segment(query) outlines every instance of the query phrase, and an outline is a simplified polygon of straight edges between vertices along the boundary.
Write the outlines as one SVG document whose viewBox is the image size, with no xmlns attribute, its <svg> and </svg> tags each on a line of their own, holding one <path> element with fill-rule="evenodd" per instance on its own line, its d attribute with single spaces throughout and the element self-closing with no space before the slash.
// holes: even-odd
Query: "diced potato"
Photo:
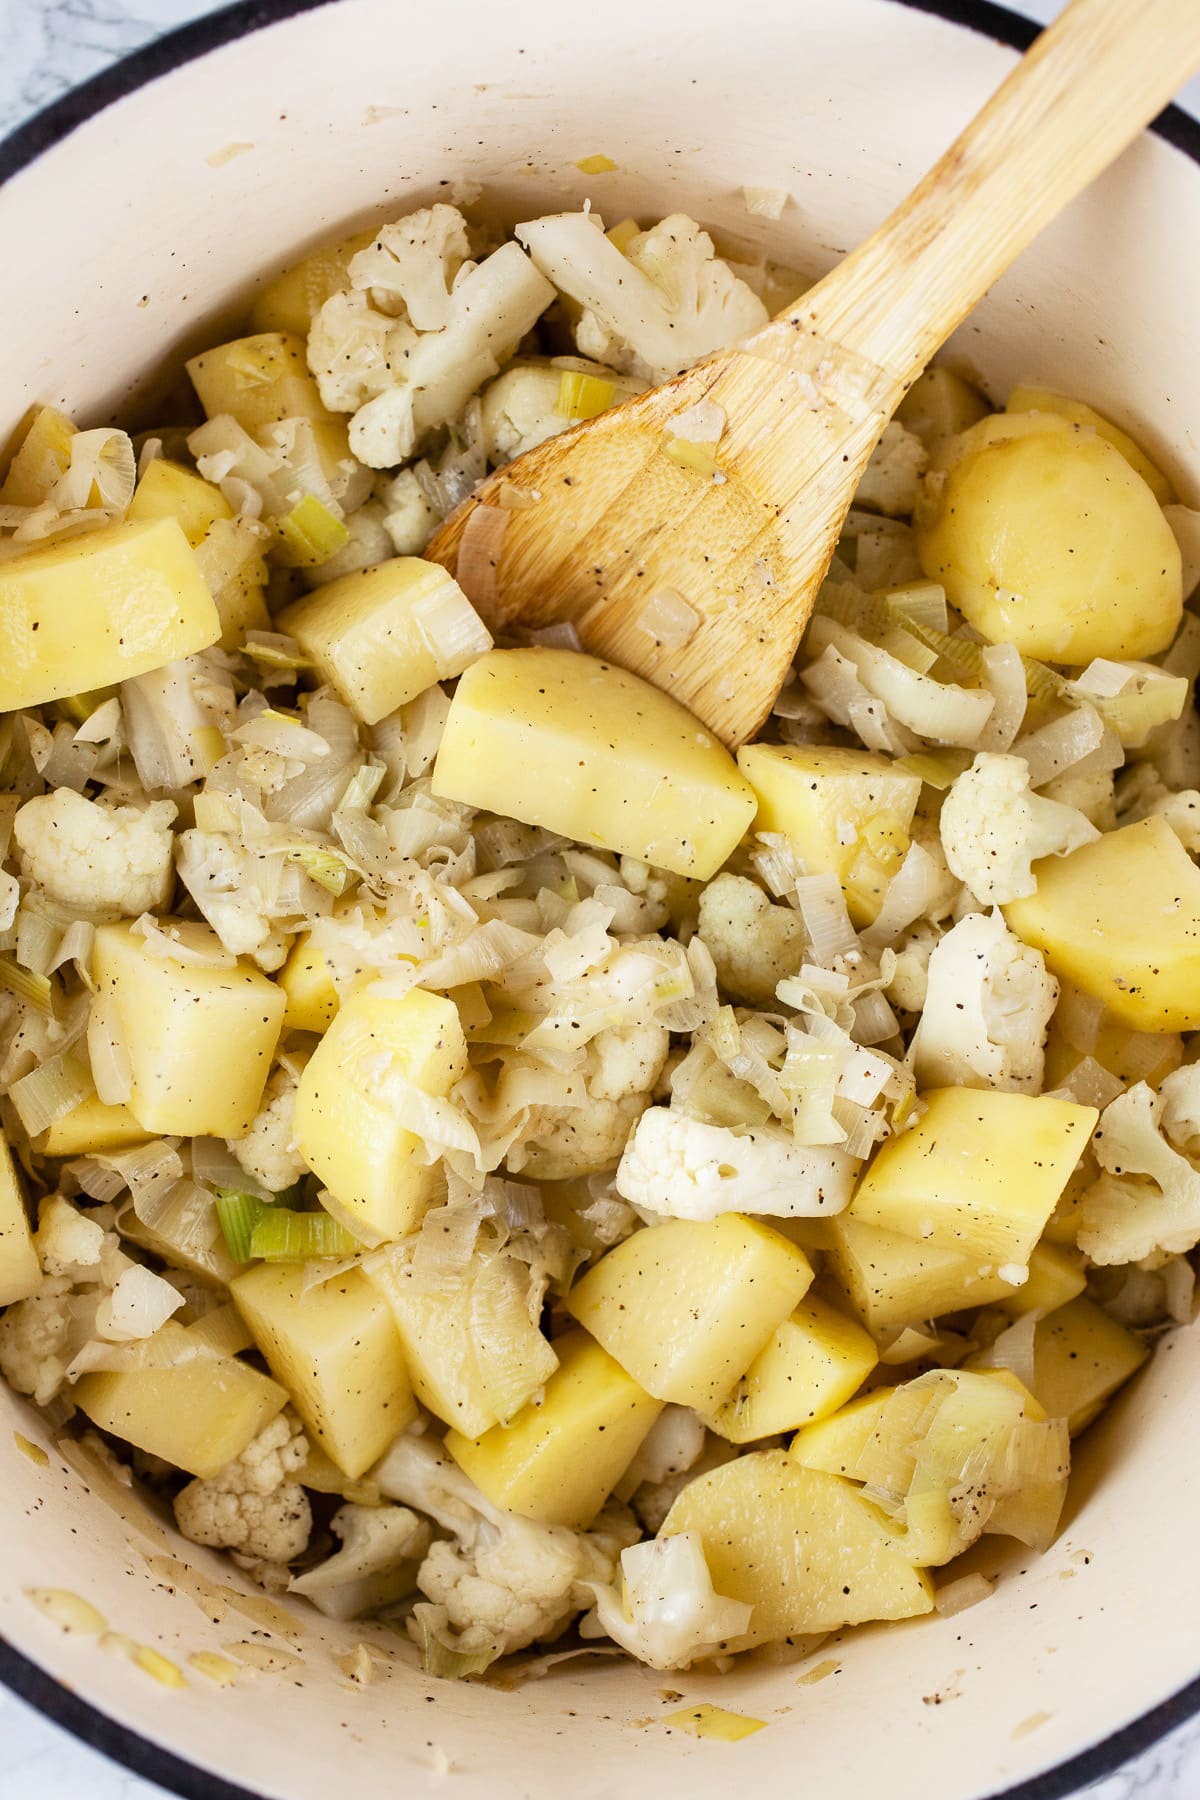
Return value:
<svg viewBox="0 0 1200 1800">
<path fill-rule="evenodd" d="M 0 490 L 0 505 L 35 506 L 42 504 L 69 465 L 71 453 L 71 441 L 78 430 L 71 421 L 50 406 L 37 409 L 13 457 Z"/>
<path fill-rule="evenodd" d="M 755 830 L 783 834 L 794 844 L 809 874 L 834 873 L 841 885 L 852 922 L 861 928 L 875 921 L 885 890 L 907 853 L 911 823 L 921 791 L 921 779 L 900 769 L 886 756 L 839 747 L 751 745 L 738 751 L 738 764 L 758 796 Z"/>
<path fill-rule="evenodd" d="M 269 1367 L 288 1392 L 303 1422 L 333 1462 L 351 1479 L 363 1474 L 414 1419 L 417 1409 L 391 1311 L 360 1270 L 352 1269 L 304 1292 L 304 1267 L 284 1264 L 259 1264 L 238 1275 L 229 1290 Z"/>
<path fill-rule="evenodd" d="M 939 366 L 927 369 L 913 384 L 897 408 L 895 416 L 924 443 L 931 455 L 936 453 L 947 440 L 964 432 L 989 412 L 988 404 L 977 388 L 948 369 Z"/>
<path fill-rule="evenodd" d="M 265 332 L 217 346 L 187 361 L 187 371 L 208 418 L 229 414 L 251 435 L 259 428 L 293 416 L 324 420 L 331 416 L 322 403 L 316 381 L 308 371 L 304 339 L 288 332 Z"/>
<path fill-rule="evenodd" d="M 338 242 L 321 247 L 278 276 L 259 293 L 252 307 L 250 323 L 255 333 L 286 333 L 306 336 L 319 309 L 333 294 L 349 287 L 349 264 L 353 256 L 373 242 L 374 232 L 367 229 Z"/>
<path fill-rule="evenodd" d="M 72 1400 L 95 1425 L 199 1477 L 211 1477 L 240 1455 L 255 1436 L 281 1411 L 289 1396 L 275 1381 L 245 1364 L 229 1357 L 204 1357 L 170 1367 L 84 1375 L 70 1391 Z"/>
<path fill-rule="evenodd" d="M 732 1398 L 705 1419 L 711 1430 L 738 1445 L 795 1429 L 836 1410 L 854 1394 L 879 1360 L 875 1342 L 863 1328 L 823 1301 L 809 1297 L 781 1325 L 742 1378 Z"/>
<path fill-rule="evenodd" d="M 1029 1273 L 1027 1281 L 1008 1296 L 999 1298 L 995 1304 L 1015 1319 L 1032 1312 L 1044 1315 L 1064 1306 L 1084 1290 L 1086 1277 L 1080 1256 L 1052 1243 L 1043 1241 L 1036 1246 L 1029 1259 Z"/>
<path fill-rule="evenodd" d="M 0 562 L 0 710 L 16 709 L 110 685 L 191 654 L 216 642 L 220 629 L 217 612 L 180 525 L 173 518 L 113 523 Z"/>
<path fill-rule="evenodd" d="M 1141 1366 L 1150 1353 L 1145 1343 L 1114 1321 L 1091 1300 L 1081 1295 L 1036 1324 L 1034 1339 L 1034 1392 L 1049 1416 L 1066 1418 L 1071 1435 L 1079 1434 L 1097 1415 L 1111 1395 Z"/>
<path fill-rule="evenodd" d="M 127 518 L 145 520 L 175 517 L 193 549 L 197 547 L 214 521 L 233 518 L 233 509 L 218 487 L 184 466 L 164 458 L 158 458 L 151 462 L 138 482 L 127 512 Z"/>
<path fill-rule="evenodd" d="M 1145 482 L 1161 506 L 1169 504 L 1175 497 L 1166 476 L 1129 435 L 1085 403 L 1056 392 L 1032 385 L 1019 385 L 1010 392 L 1006 405 L 1007 413 L 1041 412 L 1060 416 L 1073 424 L 1089 428 L 1114 446 Z"/>
<path fill-rule="evenodd" d="M 296 941 L 277 979 L 286 996 L 284 1028 L 324 1034 L 339 1010 L 339 997 L 327 959 L 321 951 L 313 946 L 310 934 L 302 934 Z"/>
<path fill-rule="evenodd" d="M 478 1256 L 466 1272 L 462 1282 L 436 1290 L 417 1278 L 410 1264 L 380 1263 L 369 1276 L 391 1306 L 416 1396 L 429 1410 L 468 1439 L 481 1437 L 488 1429 L 512 1418 L 554 1374 L 559 1358 L 528 1313 L 528 1288 L 512 1260 Z"/>
<path fill-rule="evenodd" d="M 853 1312 L 878 1340 L 889 1336 L 898 1328 L 917 1324 L 963 1308 L 995 1303 L 1015 1293 L 1014 1285 L 1002 1277 L 994 1264 L 984 1264 L 964 1254 L 961 1247 L 940 1236 L 922 1241 L 861 1222 L 847 1212 L 826 1222 L 830 1238 L 829 1272 Z"/>
<path fill-rule="evenodd" d="M 435 1170 L 423 1160 L 421 1138 L 403 1127 L 375 1083 L 392 1072 L 434 1098 L 443 1098 L 467 1070 L 466 1043 L 453 1001 L 415 988 L 400 998 L 381 995 L 366 987 L 348 997 L 301 1074 L 293 1130 L 303 1158 L 360 1226 L 380 1239 L 394 1239 L 415 1228 L 434 1190 Z"/>
<path fill-rule="evenodd" d="M 42 1155 L 66 1158 L 115 1150 L 146 1141 L 152 1135 L 125 1105 L 105 1105 L 94 1091 L 33 1140 L 34 1148 Z"/>
<path fill-rule="evenodd" d="M 582 1530 L 590 1526 L 632 1460 L 662 1408 L 662 1402 L 648 1395 L 600 1345 L 580 1331 L 557 1341 L 559 1367 L 547 1382 L 541 1402 L 528 1404 L 506 1425 L 497 1425 L 475 1440 L 451 1429 L 445 1446 L 465 1473 L 496 1506 L 540 1522 Z"/>
<path fill-rule="evenodd" d="M 275 983 L 251 966 L 209 967 L 157 958 L 128 924 L 101 925 L 96 932 L 92 966 L 98 992 L 97 1005 L 110 1010 L 114 1026 L 130 1057 L 133 1078 L 128 1108 L 148 1133 L 239 1138 L 246 1134 L 258 1109 L 282 1025 L 286 997 Z M 214 932 L 196 923 L 169 921 L 184 942 L 209 951 L 220 947 Z"/>
<path fill-rule="evenodd" d="M 1200 1027 L 1200 871 L 1165 820 L 1155 816 L 1108 833 L 1062 858 L 1047 858 L 1036 865 L 1037 891 L 1002 908 L 1009 928 L 1026 943 L 1042 950 L 1053 973 L 1101 1000 L 1114 1022 L 1141 1032 L 1189 1031 Z"/>
<path fill-rule="evenodd" d="M 443 629 L 448 615 L 461 619 L 476 654 L 491 641 L 454 578 L 438 565 L 416 557 L 399 557 L 336 579 L 287 608 L 279 615 L 278 628 L 294 637 L 323 680 L 330 682 L 363 723 L 373 724 L 431 687 L 439 678 L 460 674 L 464 661 L 453 657 L 454 668 L 438 653 L 427 627 Z"/>
<path fill-rule="evenodd" d="M 4 1136 L 0 1131 L 0 1308 L 31 1296 L 41 1284 L 41 1272 L 37 1254 L 33 1245 L 28 1213 L 11 1151 Z"/>
<path fill-rule="evenodd" d="M 234 652 L 241 650 L 250 631 L 271 631 L 272 623 L 266 600 L 267 565 L 263 558 L 255 558 L 220 587 L 214 597 L 221 628 L 219 644 L 222 649 Z"/>
<path fill-rule="evenodd" d="M 770 1643 L 786 1637 L 828 1632 L 873 1619 L 897 1619 L 925 1613 L 933 1608 L 930 1579 L 898 1550 L 886 1518 L 847 1481 L 803 1467 L 778 1450 L 749 1453 L 693 1480 L 681 1492 L 662 1527 L 661 1535 L 698 1532 L 716 1592 L 753 1606 L 749 1630 L 737 1644 Z"/>
<path fill-rule="evenodd" d="M 957 1249 L 980 1267 L 1025 1266 L 1098 1120 L 1097 1110 L 1052 1098 L 991 1090 L 944 1088 L 925 1094 L 925 1111 L 915 1126 L 886 1141 L 861 1177 L 849 1210 L 859 1222 Z"/>
<path fill-rule="evenodd" d="M 949 599 L 990 642 L 1013 642 L 1023 653 L 1057 662 L 1084 664 L 1095 658 L 1144 658 L 1166 649 L 1175 634 L 1182 612 L 1181 558 L 1175 538 L 1151 489 L 1114 446 L 1095 433 L 1046 413 L 999 415 L 1000 425 L 986 418 L 956 441 L 953 466 L 928 486 L 916 518 L 918 552 L 925 574 L 944 585 Z"/>
<path fill-rule="evenodd" d="M 878 1388 L 853 1400 L 826 1418 L 807 1425 L 794 1436 L 789 1447 L 789 1456 L 803 1466 L 853 1480 L 861 1457 L 885 1417 L 889 1402 L 898 1390 L 892 1386 Z"/>
<path fill-rule="evenodd" d="M 708 1222 L 674 1220 L 636 1232 L 595 1264 L 570 1291 L 566 1308 L 643 1387 L 657 1398 L 710 1411 L 723 1403 L 780 1324 L 794 1311 L 812 1283 L 812 1269 L 804 1253 L 779 1233 L 743 1215 L 729 1213 Z"/>
<path fill-rule="evenodd" d="M 755 808 L 755 794 L 721 744 L 679 703 L 625 670 L 572 651 L 542 647 L 491 652 L 466 671 L 453 697 L 434 772 L 434 793 L 571 836 L 591 845 L 634 856 L 673 873 L 707 879 L 715 873 L 750 826 Z"/>
</svg>

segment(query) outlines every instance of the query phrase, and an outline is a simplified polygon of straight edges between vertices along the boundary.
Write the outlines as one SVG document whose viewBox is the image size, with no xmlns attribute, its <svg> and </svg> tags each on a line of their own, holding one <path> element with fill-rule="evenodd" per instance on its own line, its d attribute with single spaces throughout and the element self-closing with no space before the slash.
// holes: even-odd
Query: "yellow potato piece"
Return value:
<svg viewBox="0 0 1200 1800">
<path fill-rule="evenodd" d="M 938 366 L 927 369 L 913 384 L 897 408 L 895 416 L 924 443 L 927 450 L 934 455 L 947 440 L 965 431 L 988 413 L 988 403 L 977 388 L 948 369 Z"/>
<path fill-rule="evenodd" d="M 252 966 L 208 967 L 156 957 L 128 924 L 109 924 L 97 928 L 92 965 L 99 1005 L 111 1007 L 117 1032 L 129 1052 L 133 1074 L 128 1109 L 149 1133 L 238 1138 L 246 1134 L 258 1109 L 282 1025 L 286 997 L 275 983 Z M 184 940 L 204 949 L 219 948 L 218 939 L 205 925 L 169 920 Z"/>
<path fill-rule="evenodd" d="M 792 842 L 809 874 L 834 873 L 842 888 L 852 922 L 861 928 L 874 922 L 887 887 L 907 853 L 911 823 L 921 791 L 921 779 L 900 769 L 886 756 L 839 747 L 752 745 L 738 751 L 738 764 L 754 790 L 759 804 L 753 827 L 759 832 L 782 833 Z"/>
<path fill-rule="evenodd" d="M 709 1222 L 674 1220 L 638 1231 L 595 1264 L 570 1291 L 566 1308 L 645 1390 L 658 1398 L 709 1411 L 723 1403 L 780 1324 L 792 1313 L 812 1283 L 812 1269 L 804 1253 L 778 1232 L 743 1215 L 730 1213 Z"/>
<path fill-rule="evenodd" d="M 390 1309 L 359 1270 L 352 1269 L 304 1292 L 303 1266 L 259 1264 L 234 1278 L 229 1291 L 258 1347 L 317 1443 L 346 1475 L 355 1479 L 373 1464 L 416 1416 L 416 1404 Z"/>
<path fill-rule="evenodd" d="M 35 411 L 28 427 L 11 461 L 4 481 L 0 488 L 0 505 L 35 506 L 44 503 L 53 487 L 69 465 L 72 439 L 78 430 L 71 421 L 51 407 L 41 407 Z"/>
<path fill-rule="evenodd" d="M 924 1095 L 925 1111 L 915 1126 L 886 1141 L 861 1177 L 849 1211 L 861 1223 L 959 1250 L 980 1267 L 1025 1266 L 1098 1120 L 1098 1110 L 1051 1098 L 990 1090 L 943 1088 Z"/>
<path fill-rule="evenodd" d="M 435 766 L 434 793 L 556 831 L 598 847 L 635 856 L 672 873 L 707 879 L 715 873 L 751 825 L 756 803 L 753 791 L 719 741 L 677 702 L 625 670 L 573 651 L 541 647 L 494 651 L 475 662 L 458 683 Z"/>
<path fill-rule="evenodd" d="M 179 523 L 193 549 L 197 547 L 214 521 L 233 518 L 233 509 L 218 488 L 194 471 L 165 458 L 158 458 L 149 464 L 137 485 L 126 516 L 131 519 L 144 520 L 174 518 Z"/>
<path fill-rule="evenodd" d="M 187 361 L 187 371 L 208 418 L 229 414 L 251 435 L 260 427 L 293 417 L 327 419 L 331 417 L 320 398 L 317 383 L 308 370 L 304 339 L 288 332 L 266 332 L 216 346 Z"/>
<path fill-rule="evenodd" d="M 34 1148 L 42 1155 L 65 1158 L 115 1150 L 148 1140 L 151 1134 L 124 1105 L 107 1105 L 93 1092 L 33 1140 Z"/>
<path fill-rule="evenodd" d="M 1086 1277 L 1081 1257 L 1069 1250 L 1048 1242 L 1041 1242 L 1034 1249 L 1029 1260 L 1027 1281 L 1008 1296 L 999 1297 L 995 1303 L 1014 1319 L 1033 1312 L 1045 1314 L 1065 1305 L 1084 1290 Z"/>
<path fill-rule="evenodd" d="M 540 1522 L 582 1530 L 590 1526 L 622 1476 L 661 1411 L 663 1403 L 647 1394 L 598 1343 L 580 1331 L 556 1341 L 559 1366 L 546 1382 L 542 1401 L 528 1404 L 506 1425 L 499 1424 L 474 1440 L 452 1429 L 445 1439 L 447 1449 L 467 1475 L 496 1506 Z"/>
<path fill-rule="evenodd" d="M 710 1428 L 737 1445 L 795 1429 L 836 1410 L 854 1394 L 879 1361 L 875 1342 L 861 1326 L 824 1302 L 810 1297 L 803 1300 L 790 1318 L 784 1321 L 741 1379 L 732 1398 L 705 1419 Z"/>
<path fill-rule="evenodd" d="M 0 1308 L 31 1296 L 41 1284 L 41 1272 L 37 1254 L 33 1245 L 28 1213 L 11 1152 L 4 1134 L 0 1133 Z"/>
<path fill-rule="evenodd" d="M 469 604 L 451 575 L 439 566 L 417 557 L 396 557 L 370 568 L 342 576 L 287 607 L 278 617 L 278 628 L 295 638 L 324 681 L 328 681 L 363 722 L 369 726 L 428 689 L 442 676 L 460 672 L 440 664 L 421 623 L 424 610 L 452 604 L 470 616 Z"/>
<path fill-rule="evenodd" d="M 1017 1291 L 999 1274 L 994 1264 L 983 1264 L 965 1254 L 960 1246 L 939 1236 L 921 1240 L 863 1223 L 847 1212 L 825 1222 L 829 1238 L 828 1270 L 851 1310 L 877 1339 L 890 1335 L 896 1328 L 918 1324 L 964 1308 L 995 1303 Z"/>
<path fill-rule="evenodd" d="M 195 1476 L 209 1478 L 242 1453 L 254 1437 L 283 1409 L 289 1395 L 268 1376 L 230 1357 L 204 1357 L 168 1368 L 84 1375 L 70 1390 L 72 1400 L 92 1422 L 149 1454 L 160 1457 Z"/>
<path fill-rule="evenodd" d="M 698 1532 L 717 1593 L 752 1605 L 749 1630 L 739 1644 L 772 1642 L 791 1636 L 826 1632 L 874 1619 L 898 1619 L 926 1613 L 933 1607 L 930 1580 L 899 1551 L 884 1515 L 845 1480 L 800 1466 L 783 1451 L 751 1452 L 688 1483 L 672 1507 L 659 1535 Z"/>
<path fill-rule="evenodd" d="M 1113 1393 L 1144 1363 L 1150 1353 L 1146 1344 L 1104 1313 L 1098 1305 L 1081 1295 L 1037 1323 L 1034 1336 L 1034 1367 L 1033 1390 L 1049 1416 L 1066 1418 L 1072 1436 L 1080 1433 L 1096 1416 Z"/>
<path fill-rule="evenodd" d="M 422 1139 L 402 1126 L 384 1097 L 375 1097 L 373 1082 L 391 1070 L 433 1098 L 444 1098 L 467 1069 L 466 1045 L 456 1007 L 448 999 L 414 988 L 398 999 L 364 988 L 347 998 L 301 1074 L 293 1130 L 303 1158 L 359 1226 L 380 1239 L 393 1239 L 415 1229 L 435 1189 L 436 1170 L 424 1161 Z"/>
<path fill-rule="evenodd" d="M 916 521 L 918 555 L 927 576 L 942 583 L 950 600 L 990 642 L 1013 642 L 1022 653 L 1060 663 L 1083 664 L 1094 658 L 1143 658 L 1165 650 L 1175 634 L 1182 612 L 1181 560 L 1178 546 L 1154 494 L 1116 448 L 1091 430 L 1064 424 L 1052 414 L 1016 414 L 983 420 L 954 442 L 958 460 L 930 483 Z"/>
<path fill-rule="evenodd" d="M 298 938 L 277 978 L 286 995 L 285 1028 L 323 1034 L 332 1022 L 339 1008 L 339 998 L 328 962 L 323 953 L 312 945 L 311 934 L 303 934 Z"/>
<path fill-rule="evenodd" d="M 1170 1033 L 1200 1028 L 1200 871 L 1165 820 L 1156 816 L 1108 833 L 1062 858 L 1048 858 L 1036 864 L 1037 892 L 1003 907 L 1007 925 L 1024 942 L 1042 950 L 1053 973 L 1102 1001 L 1113 1022 L 1137 1031 Z"/>
<path fill-rule="evenodd" d="M 112 524 L 0 562 L 0 711 L 20 708 L 118 683 L 211 645 L 219 637 L 219 617 L 179 522 L 166 518 Z"/>
<path fill-rule="evenodd" d="M 1090 428 L 1115 447 L 1146 483 L 1161 506 L 1171 503 L 1175 496 L 1167 477 L 1131 437 L 1104 416 L 1085 403 L 1057 392 L 1032 385 L 1018 385 L 1010 392 L 1005 409 L 1009 414 L 1034 412 L 1056 414 L 1071 423 Z"/>
<path fill-rule="evenodd" d="M 288 333 L 306 337 L 317 311 L 333 294 L 349 287 L 349 264 L 354 255 L 374 241 L 374 231 L 365 230 L 338 242 L 323 246 L 278 276 L 257 295 L 251 311 L 250 323 L 255 333 Z"/>
</svg>

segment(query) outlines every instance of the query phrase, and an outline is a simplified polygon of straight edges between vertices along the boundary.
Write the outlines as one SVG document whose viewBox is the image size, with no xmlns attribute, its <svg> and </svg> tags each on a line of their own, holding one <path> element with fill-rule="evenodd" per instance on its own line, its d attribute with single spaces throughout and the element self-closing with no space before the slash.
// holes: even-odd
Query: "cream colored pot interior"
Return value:
<svg viewBox="0 0 1200 1800">
<path fill-rule="evenodd" d="M 191 344 L 263 272 L 339 229 L 402 212 L 463 176 L 488 182 L 517 216 L 590 200 L 608 218 L 687 209 L 732 238 L 818 273 L 880 220 L 1002 77 L 1014 54 L 985 37 L 889 0 L 746 0 L 735 6 L 619 0 L 591 9 L 538 0 L 419 7 L 394 0 L 341 0 L 194 60 L 101 113 L 11 181 L 0 200 L 11 296 L 0 352 L 0 436 L 38 399 L 96 419 L 122 406 L 144 372 Z M 304 1800 L 337 1786 L 417 1794 L 437 1788 L 469 1800 L 647 1794 L 721 1800 L 732 1790 L 958 1800 L 997 1793 L 1086 1749 L 1181 1688 L 1199 1672 L 1200 1561 L 1192 1519 L 1200 1462 L 1192 1396 L 1200 1373 L 1200 1333 L 1170 1340 L 1110 1420 L 1081 1447 L 1069 1523 L 1045 1558 L 1010 1560 L 991 1600 L 963 1615 L 859 1632 L 816 1653 L 838 1671 L 808 1684 L 795 1666 L 715 1678 L 665 1677 L 609 1661 L 570 1662 L 514 1692 L 425 1681 L 388 1633 L 285 1611 L 235 1587 L 229 1566 L 185 1544 L 124 1491 L 89 1493 L 29 1408 L 0 1393 L 0 1630 L 20 1652 L 116 1720 L 207 1770 L 262 1793 Z M 1014 378 L 1054 381 L 1138 430 L 1194 502 L 1200 477 L 1200 362 L 1193 353 L 1200 168 L 1161 140 L 1145 139 L 1020 263 L 958 337 L 956 357 L 1001 393 Z M 118 1631 L 186 1666 L 191 1653 L 241 1641 L 289 1652 L 276 1669 L 221 1690 L 189 1670 L 187 1690 L 166 1689 L 127 1658 L 58 1631 L 25 1597 L 34 1582 L 84 1594 Z M 749 1712 L 768 1726 L 735 1746 L 694 1739 L 655 1722 L 682 1702 L 668 1692 Z M 776 225 L 746 214 L 744 184 L 787 187 L 793 199 Z M 338 1659 L 365 1638 L 386 1652 L 369 1687 L 350 1682 Z M 602 151 L 620 170 L 586 179 L 572 164 Z M 229 1590 L 221 1597 L 189 1578 L 178 1558 Z M 20 1448 L 15 1431 L 49 1450 L 46 1467 Z"/>
</svg>

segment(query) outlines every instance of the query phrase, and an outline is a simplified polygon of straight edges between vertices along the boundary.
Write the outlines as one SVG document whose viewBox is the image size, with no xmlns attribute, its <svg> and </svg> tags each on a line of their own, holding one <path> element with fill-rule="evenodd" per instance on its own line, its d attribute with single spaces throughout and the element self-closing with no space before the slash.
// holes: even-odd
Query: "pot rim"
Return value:
<svg viewBox="0 0 1200 1800">
<path fill-rule="evenodd" d="M 20 172 L 94 116 L 130 94 L 191 61 L 253 32 L 338 0 L 237 0 L 156 38 L 63 93 L 0 140 L 0 185 Z M 134 1773 L 187 1800 L 262 1800 L 262 1796 L 198 1766 L 114 1719 L 62 1684 L 0 1635 L 0 1684 L 78 1740 Z M 992 1793 L 985 1800 L 1066 1800 L 1119 1771 L 1124 1764 L 1200 1713 L 1200 1674 L 1180 1690 L 1116 1732 L 1044 1773 Z M 990 0 L 886 0 L 938 17 L 1023 52 L 1042 29 L 1036 22 Z M 1200 166 L 1200 120 L 1170 104 L 1148 127 Z"/>
</svg>

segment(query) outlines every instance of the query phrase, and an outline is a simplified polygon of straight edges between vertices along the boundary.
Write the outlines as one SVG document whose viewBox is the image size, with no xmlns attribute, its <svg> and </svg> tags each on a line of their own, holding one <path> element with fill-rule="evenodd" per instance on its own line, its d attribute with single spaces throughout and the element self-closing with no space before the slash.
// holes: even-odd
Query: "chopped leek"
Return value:
<svg viewBox="0 0 1200 1800">
<path fill-rule="evenodd" d="M 946 791 L 957 777 L 971 765 L 972 757 L 969 751 L 949 748 L 935 751 L 914 753 L 896 760 L 896 766 L 918 776 L 922 782 L 938 791 Z"/>
<path fill-rule="evenodd" d="M 262 1207 L 253 1228 L 250 1243 L 250 1256 L 270 1262 L 293 1262 L 328 1257 L 354 1256 L 364 1247 L 348 1229 L 325 1212 L 300 1213 L 276 1206 Z"/>
<path fill-rule="evenodd" d="M 553 410 L 556 416 L 570 420 L 585 420 L 596 416 L 612 405 L 615 389 L 612 381 L 574 370 L 563 370 L 560 376 L 558 392 Z"/>
<path fill-rule="evenodd" d="M 703 1703 L 661 1716 L 655 1723 L 686 1731 L 698 1737 L 712 1738 L 726 1742 L 736 1742 L 765 1728 L 766 1722 L 728 1710 L 710 1703 Z"/>
<path fill-rule="evenodd" d="M 673 436 L 668 443 L 666 453 L 671 460 L 680 466 L 709 479 L 715 478 L 720 471 L 715 452 L 715 444 L 691 441 Z"/>
<path fill-rule="evenodd" d="M 261 1216 L 269 1210 L 267 1204 L 252 1195 L 228 1190 L 219 1190 L 216 1203 L 217 1214 L 226 1245 L 232 1258 L 240 1265 L 251 1260 L 253 1254 L 251 1246 L 256 1226 Z"/>
<path fill-rule="evenodd" d="M 362 766 L 350 780 L 337 806 L 338 811 L 365 810 L 372 802 L 386 775 L 386 767 L 381 763 L 368 762 Z"/>
<path fill-rule="evenodd" d="M 92 1083 L 86 1066 L 73 1055 L 67 1053 L 50 1058 L 9 1086 L 8 1095 L 27 1133 L 32 1139 L 71 1112 L 92 1094 Z"/>
<path fill-rule="evenodd" d="M 891 590 L 886 596 L 886 603 L 890 611 L 905 624 L 917 623 L 943 634 L 948 633 L 948 614 L 945 590 L 939 583 L 926 582 L 913 582 Z"/>
<path fill-rule="evenodd" d="M 38 1011 L 48 1016 L 53 1014 L 51 983 L 46 976 L 32 973 L 7 955 L 0 955 L 0 987 L 12 993 Z"/>
<path fill-rule="evenodd" d="M 437 1616 L 438 1609 L 422 1604 L 414 1608 L 414 1619 L 419 1635 L 419 1645 L 422 1668 L 425 1674 L 444 1679 L 459 1679 L 484 1672 L 498 1657 L 499 1646 L 473 1652 L 464 1652 L 453 1649 L 440 1637 L 429 1615 Z"/>
<path fill-rule="evenodd" d="M 301 654 L 294 640 L 281 634 L 258 632 L 247 633 L 244 649 L 245 654 L 265 667 L 298 672 L 312 667 L 311 662 Z"/>
<path fill-rule="evenodd" d="M 83 692 L 59 698 L 55 703 L 59 710 L 68 721 L 81 726 L 99 707 L 116 694 L 116 688 L 108 687 Z"/>
<path fill-rule="evenodd" d="M 346 524 L 313 495 L 307 494 L 291 510 L 277 521 L 278 535 L 290 552 L 290 560 L 299 566 L 316 567 L 327 561 L 349 541 L 350 533 Z"/>
<path fill-rule="evenodd" d="M 303 842 L 290 847 L 284 852 L 286 861 L 300 866 L 308 877 L 325 891 L 336 897 L 343 894 L 352 878 L 352 871 L 344 858 L 336 850 L 313 843 Z"/>
</svg>

